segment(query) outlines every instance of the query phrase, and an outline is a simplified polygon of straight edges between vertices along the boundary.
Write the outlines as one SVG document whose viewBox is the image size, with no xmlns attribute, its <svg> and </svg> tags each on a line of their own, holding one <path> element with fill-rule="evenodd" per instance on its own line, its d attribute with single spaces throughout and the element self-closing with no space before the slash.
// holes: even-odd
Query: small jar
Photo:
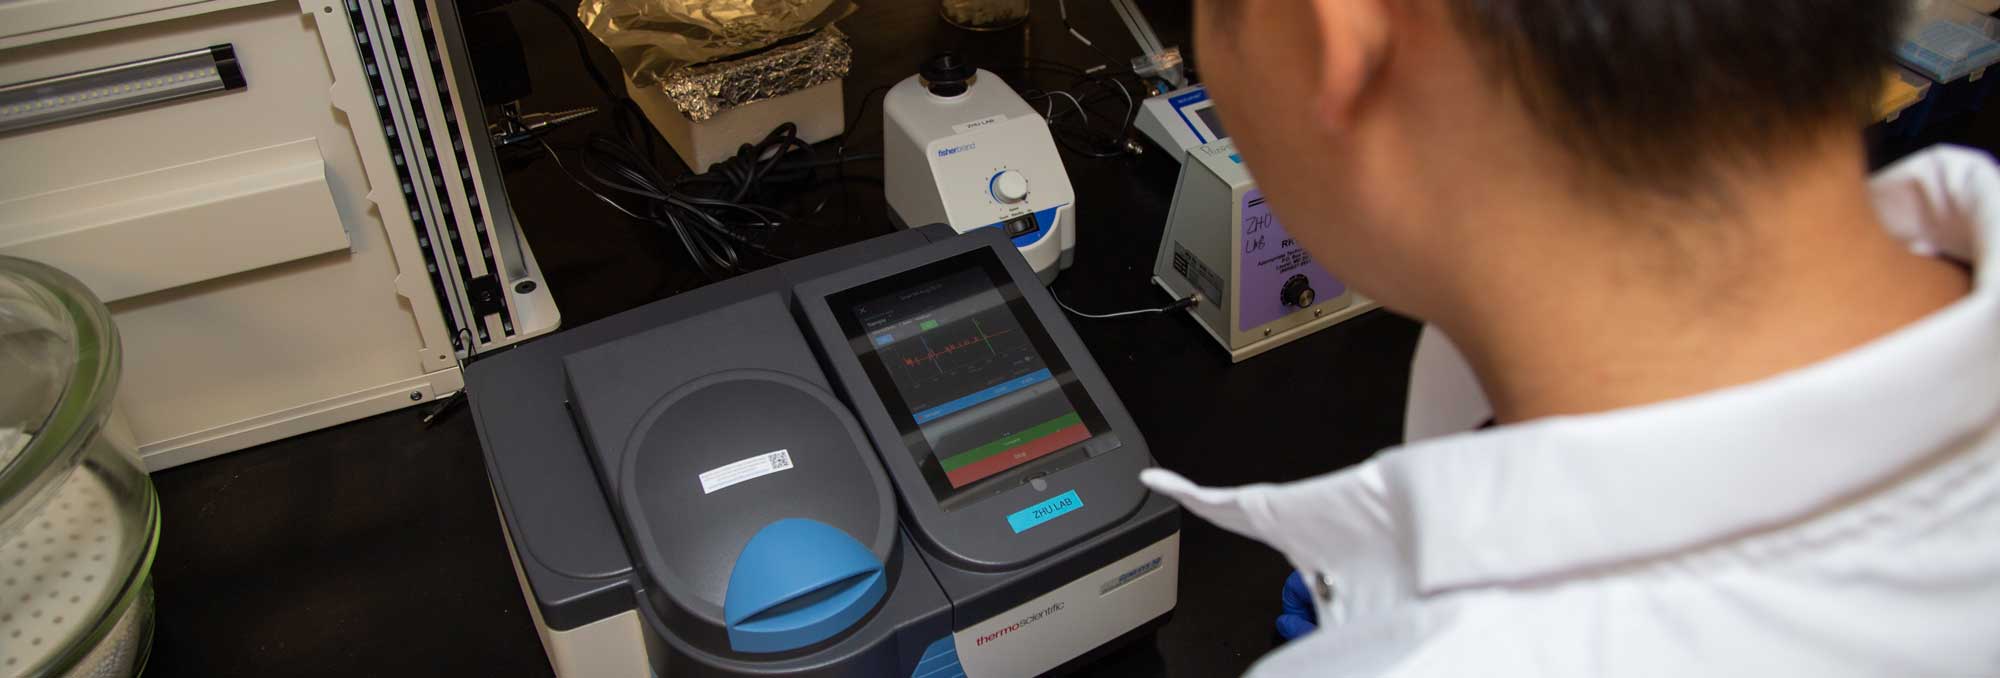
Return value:
<svg viewBox="0 0 2000 678">
<path fill-rule="evenodd" d="M 957 27 L 977 31 L 998 31 L 1023 24 L 1029 16 L 1030 0 L 941 0 L 941 13 L 946 21 Z"/>
</svg>

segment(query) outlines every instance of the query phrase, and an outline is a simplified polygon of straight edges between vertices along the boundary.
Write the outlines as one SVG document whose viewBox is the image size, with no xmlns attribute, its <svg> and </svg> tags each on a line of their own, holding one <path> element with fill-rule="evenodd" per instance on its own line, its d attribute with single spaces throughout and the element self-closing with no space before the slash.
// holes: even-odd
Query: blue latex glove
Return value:
<svg viewBox="0 0 2000 678">
<path fill-rule="evenodd" d="M 1312 632 L 1317 628 L 1317 615 L 1312 592 L 1299 571 L 1294 571 L 1285 581 L 1281 596 L 1282 611 L 1276 622 L 1277 633 L 1287 642 Z"/>
</svg>

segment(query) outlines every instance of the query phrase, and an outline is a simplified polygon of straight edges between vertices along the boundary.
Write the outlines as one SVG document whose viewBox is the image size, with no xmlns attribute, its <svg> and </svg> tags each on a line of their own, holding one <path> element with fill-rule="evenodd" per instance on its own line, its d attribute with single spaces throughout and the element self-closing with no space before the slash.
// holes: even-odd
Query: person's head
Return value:
<svg viewBox="0 0 2000 678">
<path fill-rule="evenodd" d="M 1859 158 L 1863 115 L 1876 98 L 1907 0 L 1198 0 L 1197 59 L 1237 145 L 1293 236 L 1356 288 L 1397 309 L 1425 316 L 1452 302 L 1441 288 L 1453 268 L 1540 245 L 1492 229 L 1533 228 L 1493 220 L 1536 213 L 1535 206 L 1629 216 L 1634 233 L 1644 236 L 1649 216 L 1669 211 L 1729 210 L 1760 179 L 1780 180 L 1789 169 L 1835 145 Z M 1633 234 L 1578 233 L 1576 238 L 1614 244 Z"/>
</svg>

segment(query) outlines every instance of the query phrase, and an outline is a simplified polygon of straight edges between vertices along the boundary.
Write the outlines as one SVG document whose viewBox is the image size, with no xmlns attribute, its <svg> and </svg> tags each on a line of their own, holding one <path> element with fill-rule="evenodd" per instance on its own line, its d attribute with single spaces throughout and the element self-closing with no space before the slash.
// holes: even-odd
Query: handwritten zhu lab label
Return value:
<svg viewBox="0 0 2000 678">
<path fill-rule="evenodd" d="M 954 125 L 953 127 L 955 134 L 965 134 L 978 129 L 998 124 L 1007 120 L 1007 116 L 1003 114 L 997 114 L 989 117 Z"/>
</svg>

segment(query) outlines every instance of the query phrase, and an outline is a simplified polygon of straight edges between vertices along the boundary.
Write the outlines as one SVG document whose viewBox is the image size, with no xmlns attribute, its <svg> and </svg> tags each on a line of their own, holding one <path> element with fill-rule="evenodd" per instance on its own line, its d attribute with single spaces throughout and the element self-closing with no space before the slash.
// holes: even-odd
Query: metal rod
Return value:
<svg viewBox="0 0 2000 678">
<path fill-rule="evenodd" d="M 232 45 L 225 44 L 23 82 L 0 85 L 0 134 L 28 130 L 97 115 L 245 87 L 245 83 Z"/>
<path fill-rule="evenodd" d="M 73 80 L 115 75 L 124 72 L 194 58 L 210 56 L 212 48 L 206 47 L 179 53 L 140 60 L 18 83 L 4 85 L 0 85 L 0 97 L 25 90 L 61 84 Z"/>
<path fill-rule="evenodd" d="M 1131 0 L 1112 0 L 1111 4 L 1128 28 L 1143 53 L 1151 54 L 1163 51 L 1165 47 L 1161 44 L 1152 26 Z"/>
<path fill-rule="evenodd" d="M 1150 59 L 1157 59 L 1158 55 L 1167 51 L 1167 46 L 1162 44 L 1150 23 L 1132 0 L 1111 0 L 1111 4 L 1125 24 L 1140 48 L 1143 56 Z M 1178 68 L 1160 76 L 1175 88 L 1187 87 L 1187 77 Z"/>
</svg>

